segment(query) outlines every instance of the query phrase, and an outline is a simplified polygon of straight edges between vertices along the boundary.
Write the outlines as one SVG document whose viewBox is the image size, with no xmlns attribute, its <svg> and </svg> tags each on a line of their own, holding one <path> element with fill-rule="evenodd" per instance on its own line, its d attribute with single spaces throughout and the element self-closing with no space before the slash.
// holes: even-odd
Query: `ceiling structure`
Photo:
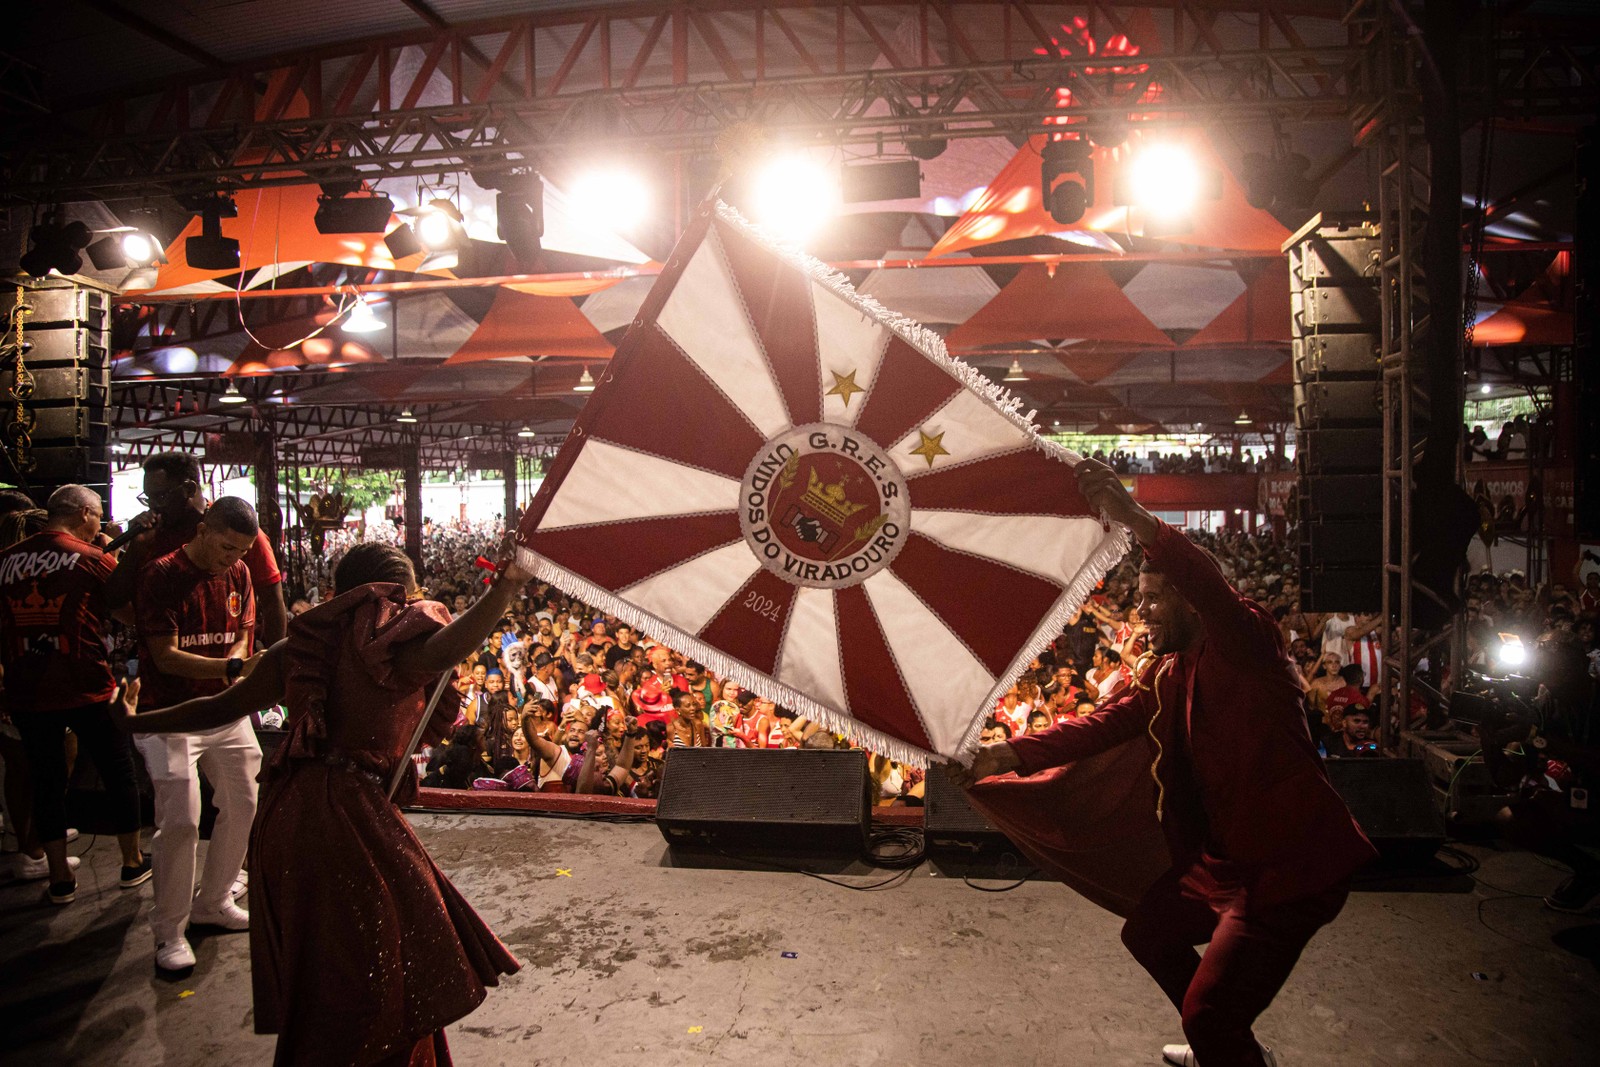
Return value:
<svg viewBox="0 0 1600 1067">
<path fill-rule="evenodd" d="M 1373 177 L 1357 142 L 1371 77 L 1340 0 L 1172 0 L 1164 3 L 870 2 L 525 3 L 508 0 L 235 0 L 65 0 L 44 12 L 34 4 L 0 64 L 0 201 L 12 205 L 0 234 L 0 260 L 19 254 L 38 206 L 58 203 L 96 228 L 132 223 L 174 239 L 195 225 L 175 198 L 223 188 L 237 195 L 315 197 L 311 182 L 356 179 L 414 205 L 424 185 L 449 184 L 474 242 L 455 272 L 431 272 L 368 252 L 283 252 L 291 221 L 245 235 L 246 271 L 237 275 L 179 273 L 127 293 L 116 327 L 115 425 L 127 458 L 165 447 L 203 447 L 206 433 L 269 429 L 308 463 L 360 463 L 363 452 L 420 433 L 426 465 L 450 467 L 491 446 L 546 447 L 564 433 L 584 395 L 573 391 L 585 369 L 601 370 L 690 211 L 729 160 L 760 143 L 804 147 L 836 166 L 919 157 L 922 186 L 917 196 L 849 205 L 811 248 L 883 303 L 945 332 L 953 352 L 1000 377 L 1020 361 L 1026 380 L 1008 382 L 1048 424 L 1232 428 L 1241 408 L 1262 428 L 1290 422 L 1286 305 L 1276 330 L 1271 240 L 1240 248 L 1226 236 L 1150 238 L 1114 226 L 983 230 L 982 195 L 1010 170 L 1039 179 L 1029 147 L 1055 123 L 1133 121 L 1140 130 L 1198 132 L 1236 188 L 1246 154 L 1282 142 L 1311 160 L 1312 203 L 1278 210 L 1256 229 L 1287 234 L 1315 209 L 1354 210 L 1370 197 Z M 1517 312 L 1570 241 L 1571 130 L 1596 108 L 1596 19 L 1587 4 L 1529 3 L 1500 18 L 1493 55 L 1492 101 L 1468 103 L 1517 120 L 1498 124 L 1487 196 L 1491 240 L 1517 241 L 1530 264 L 1490 256 L 1481 318 L 1510 315 L 1502 346 L 1551 336 L 1548 301 Z M 663 181 L 650 220 L 626 233 L 593 232 L 562 212 L 563 190 L 588 163 L 631 160 Z M 545 253 L 530 273 L 496 240 L 491 206 L 496 172 L 534 167 L 547 179 Z M 357 339 L 319 332 L 356 289 L 372 293 L 392 328 Z M 1496 381 L 1533 374 L 1506 346 L 1481 360 Z M 220 405 L 231 384 L 252 402 Z M 263 227 L 260 208 L 229 224 Z"/>
</svg>

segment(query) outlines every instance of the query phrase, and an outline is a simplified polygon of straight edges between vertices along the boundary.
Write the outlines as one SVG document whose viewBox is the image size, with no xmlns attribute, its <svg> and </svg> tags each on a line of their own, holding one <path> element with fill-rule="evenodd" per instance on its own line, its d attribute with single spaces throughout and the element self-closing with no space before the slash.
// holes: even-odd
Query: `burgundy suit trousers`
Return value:
<svg viewBox="0 0 1600 1067">
<path fill-rule="evenodd" d="M 1161 877 L 1146 893 L 1125 922 L 1121 935 L 1124 944 L 1181 1013 L 1183 1031 L 1201 1067 L 1262 1067 L 1264 1061 L 1252 1031 L 1253 1024 L 1283 986 L 1310 938 L 1340 912 L 1348 895 L 1348 882 L 1306 897 L 1264 907 L 1246 907 L 1241 894 L 1205 891 L 1176 869 Z M 1193 947 L 1210 942 L 1203 958 Z"/>
</svg>

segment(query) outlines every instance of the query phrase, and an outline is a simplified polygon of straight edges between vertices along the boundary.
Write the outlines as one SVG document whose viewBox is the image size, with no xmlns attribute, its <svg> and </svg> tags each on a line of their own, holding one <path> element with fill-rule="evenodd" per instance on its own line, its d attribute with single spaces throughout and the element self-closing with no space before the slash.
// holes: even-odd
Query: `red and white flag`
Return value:
<svg viewBox="0 0 1600 1067">
<path fill-rule="evenodd" d="M 893 758 L 923 765 L 929 757 L 968 760 L 986 714 L 1128 546 L 1126 530 L 1105 527 L 1078 493 L 1071 468 L 1078 456 L 1036 435 L 1028 416 L 976 370 L 947 356 L 938 336 L 866 299 L 822 263 L 771 242 L 721 204 L 704 209 L 679 244 L 555 460 L 520 528 L 519 542 L 539 576 L 705 663 L 712 670 Z"/>
</svg>

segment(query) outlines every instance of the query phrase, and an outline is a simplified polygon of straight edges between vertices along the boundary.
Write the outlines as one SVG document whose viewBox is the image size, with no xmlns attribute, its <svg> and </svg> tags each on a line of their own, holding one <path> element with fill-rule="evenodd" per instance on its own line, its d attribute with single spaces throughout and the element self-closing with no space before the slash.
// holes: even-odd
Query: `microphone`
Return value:
<svg viewBox="0 0 1600 1067">
<path fill-rule="evenodd" d="M 159 525 L 159 518 L 152 517 L 142 524 L 136 520 L 130 523 L 129 528 L 106 544 L 101 550 L 108 553 L 118 550 L 140 534 L 154 528 Z"/>
</svg>

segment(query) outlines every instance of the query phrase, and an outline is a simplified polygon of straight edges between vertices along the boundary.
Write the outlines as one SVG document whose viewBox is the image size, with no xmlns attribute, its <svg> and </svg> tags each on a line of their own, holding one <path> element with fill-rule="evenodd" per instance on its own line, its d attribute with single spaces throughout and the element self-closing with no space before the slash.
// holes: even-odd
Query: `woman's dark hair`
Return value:
<svg viewBox="0 0 1600 1067">
<path fill-rule="evenodd" d="M 483 761 L 479 758 L 480 738 L 479 728 L 474 724 L 463 724 L 455 729 L 450 743 L 440 766 L 440 773 L 445 788 L 458 789 L 469 789 L 474 778 L 479 777 Z"/>
<path fill-rule="evenodd" d="M 414 581 L 414 571 L 409 557 L 397 546 L 374 542 L 362 542 L 350 548 L 337 565 L 334 576 L 335 595 L 342 594 L 362 585 L 374 583 L 390 583 L 409 588 Z"/>
</svg>

